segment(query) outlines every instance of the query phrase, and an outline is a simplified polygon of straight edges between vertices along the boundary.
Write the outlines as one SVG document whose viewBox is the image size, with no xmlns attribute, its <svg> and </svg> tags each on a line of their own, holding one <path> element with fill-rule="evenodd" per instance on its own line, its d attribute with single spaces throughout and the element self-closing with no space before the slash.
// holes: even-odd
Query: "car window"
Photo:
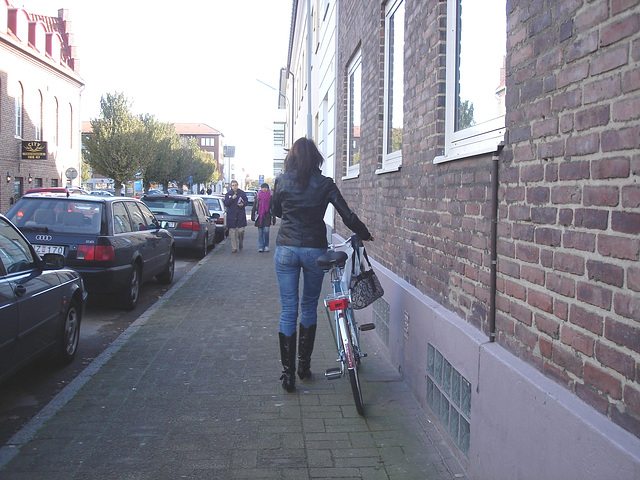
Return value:
<svg viewBox="0 0 640 480">
<path fill-rule="evenodd" d="M 185 199 L 159 198 L 144 198 L 143 201 L 155 215 L 172 215 L 185 216 L 190 215 L 189 199 Z"/>
<path fill-rule="evenodd" d="M 205 217 L 209 216 L 209 212 L 204 203 L 201 199 L 194 199 L 194 206 L 199 217 Z"/>
<path fill-rule="evenodd" d="M 36 261 L 27 243 L 8 223 L 0 219 L 0 258 L 5 270 L 9 274 L 32 269 L 36 267 Z"/>
<path fill-rule="evenodd" d="M 211 198 L 213 199 L 206 199 L 205 202 L 206 203 L 209 210 L 222 210 L 222 205 L 221 207 L 220 199 L 216 198 Z"/>
<path fill-rule="evenodd" d="M 99 234 L 103 203 L 76 200 L 72 198 L 67 199 L 53 198 L 23 198 L 17 204 L 9 218 L 20 229 L 45 230 L 49 232 L 68 233 Z"/>
<path fill-rule="evenodd" d="M 127 207 L 129 211 L 135 230 L 141 231 L 149 229 L 145 218 L 135 202 L 127 202 Z"/>
<path fill-rule="evenodd" d="M 129 216 L 125 207 L 124 202 L 117 202 L 113 204 L 113 217 L 114 233 L 117 234 L 131 232 L 132 230 L 131 222 Z"/>
<path fill-rule="evenodd" d="M 140 210 L 142 214 L 145 219 L 146 225 L 150 228 L 156 228 L 157 226 L 157 221 L 154 216 L 152 212 L 149 209 L 144 203 L 136 203 L 136 205 Z"/>
</svg>

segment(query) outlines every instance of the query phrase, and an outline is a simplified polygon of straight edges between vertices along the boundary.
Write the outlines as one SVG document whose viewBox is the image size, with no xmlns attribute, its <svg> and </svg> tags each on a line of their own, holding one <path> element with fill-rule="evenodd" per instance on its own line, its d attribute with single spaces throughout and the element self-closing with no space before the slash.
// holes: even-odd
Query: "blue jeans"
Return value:
<svg viewBox="0 0 640 480">
<path fill-rule="evenodd" d="M 259 250 L 263 250 L 266 248 L 264 247 L 269 247 L 269 232 L 270 228 L 271 227 L 268 226 L 264 227 L 258 227 L 258 244 Z"/>
<path fill-rule="evenodd" d="M 327 251 L 323 248 L 314 248 L 277 246 L 274 255 L 275 269 L 279 286 L 281 306 L 282 307 L 279 330 L 287 336 L 295 335 L 297 328 L 298 309 L 300 306 L 300 323 L 307 328 L 317 323 L 317 312 L 318 302 L 322 287 L 324 272 L 316 263 L 318 257 Z M 301 269 L 303 274 L 302 299 L 299 298 L 299 282 Z"/>
</svg>

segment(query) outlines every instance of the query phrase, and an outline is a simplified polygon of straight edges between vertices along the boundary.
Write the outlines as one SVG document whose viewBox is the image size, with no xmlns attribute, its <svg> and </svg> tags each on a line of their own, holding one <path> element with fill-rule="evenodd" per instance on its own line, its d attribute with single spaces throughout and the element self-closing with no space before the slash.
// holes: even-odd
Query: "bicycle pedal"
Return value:
<svg viewBox="0 0 640 480">
<path fill-rule="evenodd" d="M 358 327 L 360 331 L 367 331 L 375 329 L 375 324 L 373 323 L 366 323 L 368 324 L 363 324 Z"/>
<path fill-rule="evenodd" d="M 341 378 L 342 374 L 342 373 L 340 368 L 330 368 L 332 369 L 327 369 L 325 372 L 325 377 L 329 380 L 331 380 Z"/>
</svg>

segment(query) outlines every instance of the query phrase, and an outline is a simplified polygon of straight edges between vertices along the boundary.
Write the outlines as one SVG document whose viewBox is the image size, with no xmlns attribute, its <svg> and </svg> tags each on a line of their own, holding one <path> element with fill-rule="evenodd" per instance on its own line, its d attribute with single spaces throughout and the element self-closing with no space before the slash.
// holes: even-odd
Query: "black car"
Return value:
<svg viewBox="0 0 640 480">
<path fill-rule="evenodd" d="M 54 254 L 46 254 L 42 261 L 27 239 L 4 216 L 0 215 L 0 381 L 34 360 L 46 354 L 51 354 L 57 363 L 71 363 L 75 357 L 79 343 L 80 324 L 83 316 L 87 297 L 81 276 L 72 270 L 64 269 L 64 257 Z"/>
<path fill-rule="evenodd" d="M 178 248 L 189 249 L 195 251 L 198 257 L 202 258 L 207 254 L 209 247 L 214 248 L 216 239 L 216 219 L 210 213 L 200 195 L 166 195 L 144 195 L 141 200 L 147 205 L 164 228 L 171 232 Z"/>
<path fill-rule="evenodd" d="M 89 293 L 117 295 L 127 310 L 134 309 L 138 301 L 140 284 L 155 277 L 162 283 L 169 284 L 173 281 L 175 262 L 175 243 L 171 234 L 160 226 L 158 221 L 147 207 L 139 200 L 127 197 L 75 196 L 68 197 L 48 194 L 23 195 L 9 211 L 7 216 L 31 242 L 38 254 L 56 253 L 65 256 L 67 266 L 79 272 Z"/>
</svg>

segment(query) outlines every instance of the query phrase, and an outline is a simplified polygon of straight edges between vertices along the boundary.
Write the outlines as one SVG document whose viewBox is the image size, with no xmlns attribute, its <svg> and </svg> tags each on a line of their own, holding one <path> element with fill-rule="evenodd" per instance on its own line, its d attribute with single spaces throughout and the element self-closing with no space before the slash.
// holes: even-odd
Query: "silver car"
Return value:
<svg viewBox="0 0 640 480">
<path fill-rule="evenodd" d="M 215 218 L 216 230 L 216 242 L 220 243 L 229 233 L 227 225 L 227 219 L 226 210 L 223 201 L 225 196 L 219 195 L 205 195 L 201 196 L 207 207 L 211 216 Z"/>
<path fill-rule="evenodd" d="M 84 313 L 87 295 L 80 274 L 64 267 L 65 260 L 62 255 L 50 253 L 40 258 L 33 247 L 20 231 L 4 216 L 0 214 L 0 380 L 4 380 L 13 373 L 45 354 L 49 354 L 59 363 L 71 363 L 75 357 L 79 343 L 80 324 Z"/>
</svg>

